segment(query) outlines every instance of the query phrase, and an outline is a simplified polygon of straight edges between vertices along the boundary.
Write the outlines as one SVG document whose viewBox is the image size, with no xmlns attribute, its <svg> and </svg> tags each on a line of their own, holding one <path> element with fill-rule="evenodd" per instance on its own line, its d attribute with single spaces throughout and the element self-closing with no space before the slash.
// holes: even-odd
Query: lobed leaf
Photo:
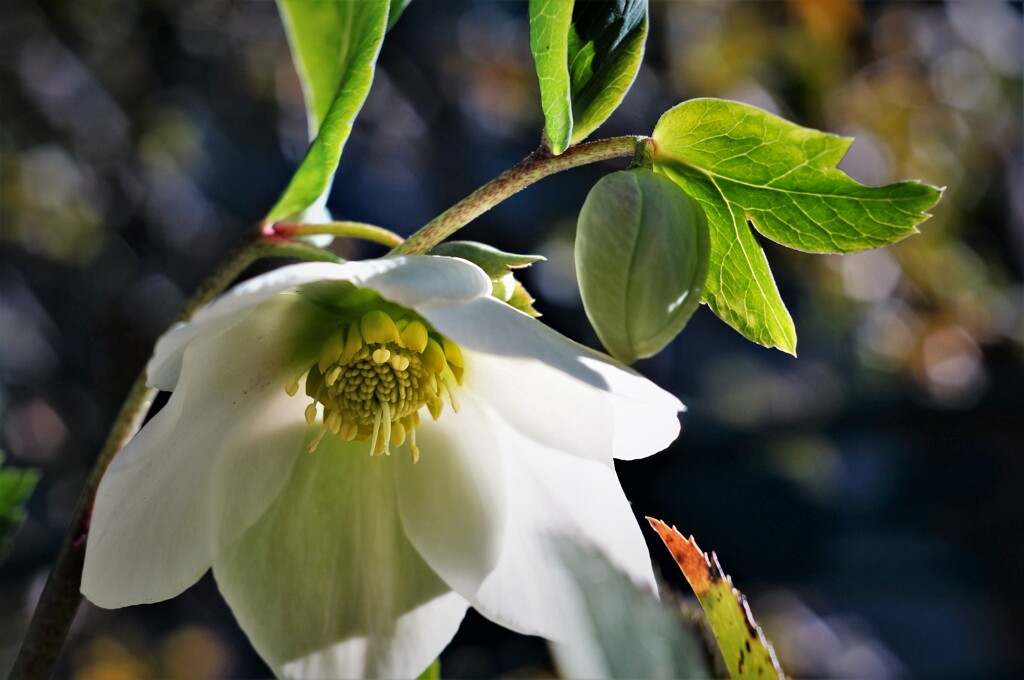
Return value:
<svg viewBox="0 0 1024 680">
<path fill-rule="evenodd" d="M 941 196 L 940 190 L 912 180 L 874 188 L 860 184 L 836 167 L 853 141 L 797 125 L 759 109 L 740 103 L 714 99 L 697 99 L 683 103 L 664 114 L 655 127 L 654 170 L 669 177 L 703 205 L 711 227 L 711 263 L 704 299 L 718 316 L 754 342 L 795 353 L 796 333 L 763 253 L 750 228 L 787 247 L 808 252 L 848 253 L 890 244 L 912 234 Z"/>
<path fill-rule="evenodd" d="M 548 146 L 556 155 L 588 136 L 617 108 L 634 80 L 642 60 L 648 25 L 647 0 L 532 0 L 529 6 L 531 46 L 537 68 Z"/>
<path fill-rule="evenodd" d="M 699 549 L 692 536 L 688 540 L 674 528 L 657 519 L 647 517 L 648 521 L 663 540 L 694 592 L 708 620 L 726 665 L 732 678 L 785 678 L 784 674 L 775 656 L 774 650 L 755 621 L 744 595 L 733 586 L 731 579 L 723 571 L 716 555 L 712 553 L 710 558 Z"/>
<path fill-rule="evenodd" d="M 371 86 L 377 57 L 388 25 L 390 0 L 277 0 L 305 97 L 311 146 L 289 184 L 265 219 L 270 222 L 278 221 L 325 202 L 345 143 Z"/>
</svg>

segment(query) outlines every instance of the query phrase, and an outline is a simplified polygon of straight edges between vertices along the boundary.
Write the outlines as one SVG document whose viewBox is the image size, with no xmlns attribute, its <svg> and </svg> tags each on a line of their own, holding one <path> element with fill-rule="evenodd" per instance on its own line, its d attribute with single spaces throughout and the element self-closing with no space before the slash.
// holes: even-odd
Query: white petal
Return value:
<svg viewBox="0 0 1024 680">
<path fill-rule="evenodd" d="M 315 453 L 303 455 L 296 464 L 284 492 L 257 523 L 215 560 L 214 573 L 221 591 L 258 652 L 279 675 L 321 677 L 416 677 L 440 652 L 457 630 L 467 605 L 425 563 L 405 537 L 398 515 L 393 472 L 396 457 L 369 457 L 367 442 L 344 443 L 339 437 L 326 436 Z"/>
<path fill-rule="evenodd" d="M 304 336 L 319 324 L 320 314 L 299 300 L 282 298 L 262 304 L 257 313 L 219 335 L 197 337 L 185 350 L 181 378 L 167 405 L 116 456 L 99 486 L 92 516 L 81 590 L 94 603 L 109 608 L 173 598 L 201 577 L 222 545 L 237 538 L 273 502 L 300 450 L 305 430 L 303 398 L 286 396 L 283 382 L 312 357 L 295 349 L 310 344 Z"/>
<path fill-rule="evenodd" d="M 425 422 L 415 433 L 422 457 L 415 464 L 405 455 L 399 456 L 395 468 L 399 507 L 406 532 L 419 552 L 435 570 L 443 574 L 446 582 L 459 592 L 474 592 L 498 562 L 503 543 L 508 501 L 505 491 L 502 459 L 495 448 L 498 432 L 493 418 L 470 397 L 460 399 L 460 410 L 457 414 L 446 408 L 437 422 Z"/>
<path fill-rule="evenodd" d="M 519 311 L 488 297 L 449 307 L 420 311 L 438 330 L 461 345 L 466 355 L 465 389 L 475 393 L 492 405 L 499 415 L 514 428 L 542 444 L 611 465 L 611 458 L 628 459 L 642 458 L 664 449 L 679 435 L 678 411 L 684 408 L 676 398 L 647 379 L 600 354 L 571 341 Z"/>
<path fill-rule="evenodd" d="M 497 467 L 503 457 L 502 477 L 491 492 L 506 499 L 507 515 L 500 560 L 476 590 L 467 590 L 458 577 L 450 579 L 452 565 L 459 558 L 472 559 L 473 545 L 448 546 L 457 553 L 440 560 L 420 547 L 421 541 L 434 539 L 411 530 L 408 536 L 430 565 L 483 615 L 502 625 L 525 634 L 534 634 L 557 640 L 563 638 L 568 625 L 566 595 L 570 590 L 566 575 L 548 541 L 552 535 L 566 535 L 581 543 L 598 548 L 611 562 L 640 585 L 655 589 L 651 564 L 642 534 L 613 470 L 600 463 L 584 460 L 534 443 L 503 424 L 496 440 L 476 440 L 479 455 Z M 447 505 L 451 502 L 442 492 L 421 500 L 421 512 L 430 513 L 427 503 Z M 416 510 L 403 507 L 403 521 Z M 451 531 L 459 530 L 458 519 L 454 517 Z"/>
<path fill-rule="evenodd" d="M 357 286 L 373 289 L 386 299 L 407 307 L 421 309 L 456 304 L 490 294 L 490 280 L 478 267 L 462 259 L 427 256 L 403 256 L 372 260 L 341 263 L 304 263 L 283 267 L 241 283 L 210 304 L 198 310 L 189 322 L 177 325 L 161 338 L 147 369 L 149 384 L 164 390 L 173 390 L 180 370 L 181 355 L 185 347 L 198 333 L 213 332 L 213 327 L 223 329 L 241 321 L 252 307 L 277 294 L 309 284 L 327 281 L 347 281 Z"/>
</svg>

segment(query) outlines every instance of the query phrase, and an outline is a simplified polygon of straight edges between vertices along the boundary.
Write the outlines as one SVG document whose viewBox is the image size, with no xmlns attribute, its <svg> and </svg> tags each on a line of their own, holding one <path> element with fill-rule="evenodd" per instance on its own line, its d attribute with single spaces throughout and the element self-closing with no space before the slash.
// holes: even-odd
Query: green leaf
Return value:
<svg viewBox="0 0 1024 680">
<path fill-rule="evenodd" d="M 732 580 L 724 572 L 714 552 L 710 557 L 699 549 L 693 538 L 687 539 L 675 529 L 656 519 L 648 517 L 648 521 L 662 539 L 685 576 L 704 611 L 731 677 L 736 678 L 755 678 L 762 680 L 769 678 L 786 678 L 775 656 L 773 648 L 754 619 L 744 595 L 732 585 Z"/>
<path fill-rule="evenodd" d="M 34 470 L 15 469 L 3 466 L 4 454 L 0 450 L 0 558 L 5 554 L 10 540 L 25 518 L 24 505 L 32 493 L 38 481 L 38 472 Z"/>
<path fill-rule="evenodd" d="M 912 234 L 941 196 L 941 190 L 912 180 L 875 188 L 862 185 L 835 167 L 853 140 L 802 127 L 759 109 L 739 103 L 713 99 L 698 99 L 683 103 L 664 114 L 655 127 L 654 170 L 668 176 L 702 204 L 711 228 L 711 262 L 704 299 L 718 316 L 754 342 L 795 353 L 796 333 L 763 253 L 749 227 L 780 244 L 807 252 L 847 253 L 890 244 Z"/>
<path fill-rule="evenodd" d="M 372 82 L 376 60 L 387 28 L 390 0 L 277 0 L 306 100 L 311 146 L 288 186 L 265 219 L 270 222 L 281 220 L 325 201 L 345 143 L 351 131 L 353 122 L 364 102 Z"/>
<path fill-rule="evenodd" d="M 585 138 L 604 122 L 621 102 L 636 76 L 642 59 L 648 26 L 647 0 L 530 0 L 530 19 L 531 47 L 537 68 L 548 143 L 553 153 L 560 154 L 569 146 Z"/>
<path fill-rule="evenodd" d="M 387 26 L 387 30 L 390 30 L 395 24 L 405 9 L 411 2 L 411 0 L 390 0 L 389 12 Z"/>
<path fill-rule="evenodd" d="M 566 599 L 571 603 L 567 613 L 572 619 L 567 638 L 551 645 L 552 654 L 562 678 L 705 678 L 710 676 L 701 632 L 689 622 L 684 623 L 676 612 L 649 591 L 638 587 L 601 556 L 587 551 L 566 540 L 560 540 L 554 546 L 570 578 L 571 587 Z"/>
<path fill-rule="evenodd" d="M 648 27 L 647 0 L 592 0 L 575 3 L 569 37 L 568 60 L 572 94 L 573 129 L 570 143 L 577 143 L 588 136 L 609 117 L 619 105 L 635 79 L 642 60 Z"/>
<path fill-rule="evenodd" d="M 709 253 L 709 236 L 706 218 L 699 205 L 669 179 L 645 168 L 612 173 L 601 179 L 590 192 L 580 213 L 575 248 L 576 267 L 585 311 L 603 344 L 613 356 L 627 363 L 656 354 L 681 331 L 699 304 L 707 273 Z"/>
<path fill-rule="evenodd" d="M 571 87 L 568 68 L 568 39 L 574 4 L 573 0 L 530 0 L 529 10 L 531 50 L 534 56 L 540 85 L 542 107 L 545 119 L 545 130 L 550 148 L 556 154 L 560 154 L 568 147 L 572 133 L 573 120 L 571 104 Z"/>
</svg>

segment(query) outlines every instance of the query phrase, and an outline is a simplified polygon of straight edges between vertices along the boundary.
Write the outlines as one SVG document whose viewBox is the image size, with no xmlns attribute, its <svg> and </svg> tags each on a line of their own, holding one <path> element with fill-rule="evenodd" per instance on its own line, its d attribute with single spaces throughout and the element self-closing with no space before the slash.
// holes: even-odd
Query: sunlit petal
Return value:
<svg viewBox="0 0 1024 680">
<path fill-rule="evenodd" d="M 414 464 L 403 455 L 395 466 L 399 507 L 406 532 L 420 553 L 452 587 L 463 592 L 474 592 L 497 564 L 503 545 L 508 511 L 515 511 L 506 495 L 504 463 L 497 446 L 498 425 L 486 409 L 471 398 L 462 400 L 459 413 L 446 413 L 435 423 L 428 423 L 419 430 L 420 460 Z"/>
<path fill-rule="evenodd" d="M 478 394 L 511 426 L 539 443 L 611 465 L 611 458 L 632 459 L 645 457 L 664 449 L 680 432 L 676 413 L 684 408 L 677 398 L 609 358 L 570 341 L 535 320 L 491 298 L 480 298 L 462 305 L 423 311 L 425 318 L 471 353 L 472 371 L 467 373 L 466 388 Z"/>
<path fill-rule="evenodd" d="M 288 398 L 283 389 L 284 380 L 305 361 L 300 348 L 316 313 L 289 300 L 275 300 L 260 306 L 260 311 L 222 334 L 198 337 L 185 349 L 181 384 L 165 406 L 115 458 L 99 486 L 93 512 L 82 586 L 83 593 L 94 603 L 110 608 L 172 598 L 196 581 L 210 566 L 217 551 L 255 521 L 277 495 L 301 447 L 304 430 L 301 402 Z"/>
<path fill-rule="evenodd" d="M 438 655 L 457 629 L 467 605 L 429 568 L 406 538 L 399 520 L 392 467 L 396 458 L 371 458 L 365 445 L 327 438 L 316 452 L 300 457 L 282 494 L 259 521 L 215 560 L 214 571 L 219 587 L 255 647 L 279 675 L 314 677 L 415 677 Z"/>
</svg>

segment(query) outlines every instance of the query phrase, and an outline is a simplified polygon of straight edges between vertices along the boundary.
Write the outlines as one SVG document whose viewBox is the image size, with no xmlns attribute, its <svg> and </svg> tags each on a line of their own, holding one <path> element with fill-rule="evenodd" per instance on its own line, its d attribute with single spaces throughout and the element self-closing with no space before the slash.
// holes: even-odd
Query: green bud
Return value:
<svg viewBox="0 0 1024 680">
<path fill-rule="evenodd" d="M 633 169 L 607 175 L 593 187 L 580 212 L 575 249 L 576 268 L 585 311 L 601 341 L 612 355 L 627 363 L 657 354 L 681 331 L 699 304 L 708 270 L 710 241 L 706 218 L 700 206 L 672 181 L 647 169 Z"/>
</svg>

